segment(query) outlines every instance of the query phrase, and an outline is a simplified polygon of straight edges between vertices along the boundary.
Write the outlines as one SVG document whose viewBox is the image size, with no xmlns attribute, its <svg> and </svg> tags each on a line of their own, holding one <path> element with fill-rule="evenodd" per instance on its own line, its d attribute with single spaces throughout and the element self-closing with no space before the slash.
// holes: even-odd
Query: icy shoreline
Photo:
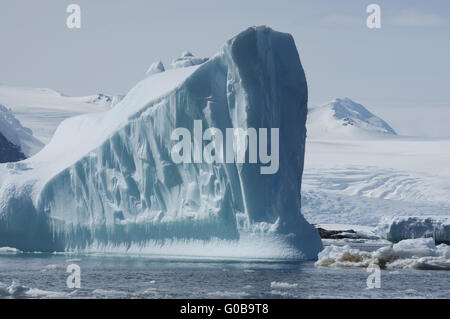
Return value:
<svg viewBox="0 0 450 319">
<path fill-rule="evenodd" d="M 418 239 L 411 239 L 403 240 L 396 244 L 385 246 L 371 252 L 353 248 L 350 245 L 340 246 L 333 245 L 327 246 L 319 253 L 318 260 L 315 265 L 319 267 L 344 268 L 365 268 L 372 265 L 376 265 L 383 269 L 409 269 L 432 270 L 450 270 L 450 246 L 443 244 L 436 246 L 433 239 L 429 238 L 422 238 Z"/>
</svg>

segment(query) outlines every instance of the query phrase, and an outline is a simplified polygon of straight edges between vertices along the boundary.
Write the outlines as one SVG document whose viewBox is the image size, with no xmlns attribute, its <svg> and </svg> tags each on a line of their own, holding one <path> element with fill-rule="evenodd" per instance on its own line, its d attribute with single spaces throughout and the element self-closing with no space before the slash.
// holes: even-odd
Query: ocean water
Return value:
<svg viewBox="0 0 450 319">
<path fill-rule="evenodd" d="M 366 283 L 369 273 L 364 269 L 331 269 L 315 267 L 313 262 L 248 261 L 194 259 L 175 259 L 156 257 L 138 257 L 60 254 L 0 254 L 0 298 L 450 298 L 450 271 L 401 270 L 391 271 L 381 270 L 381 288 L 368 289 Z M 71 289 L 67 287 L 67 265 L 76 264 L 81 268 L 80 279 L 81 289 Z"/>
</svg>

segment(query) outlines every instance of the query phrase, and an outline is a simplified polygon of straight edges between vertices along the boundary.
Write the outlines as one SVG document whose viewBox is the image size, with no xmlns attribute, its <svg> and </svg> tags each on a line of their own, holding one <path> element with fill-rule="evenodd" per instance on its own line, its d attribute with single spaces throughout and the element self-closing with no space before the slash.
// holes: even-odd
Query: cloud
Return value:
<svg viewBox="0 0 450 319">
<path fill-rule="evenodd" d="M 413 27 L 445 27 L 449 25 L 449 21 L 443 17 L 436 14 L 422 12 L 414 9 L 406 9 L 395 14 L 387 18 L 387 24 L 396 26 Z"/>
</svg>

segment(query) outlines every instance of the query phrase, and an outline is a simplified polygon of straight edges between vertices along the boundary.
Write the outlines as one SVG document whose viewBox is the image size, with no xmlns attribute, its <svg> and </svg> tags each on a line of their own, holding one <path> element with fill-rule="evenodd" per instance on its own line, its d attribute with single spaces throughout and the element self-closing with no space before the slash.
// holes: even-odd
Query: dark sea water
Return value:
<svg viewBox="0 0 450 319">
<path fill-rule="evenodd" d="M 381 288 L 368 289 L 366 283 L 368 274 L 365 269 L 332 269 L 315 267 L 313 262 L 234 261 L 195 259 L 172 259 L 152 257 L 137 257 L 60 254 L 0 254 L 0 298 L 450 298 L 450 271 L 401 270 L 395 271 L 381 270 Z M 81 269 L 80 277 L 81 289 L 71 289 L 67 287 L 67 265 L 77 264 Z"/>
</svg>

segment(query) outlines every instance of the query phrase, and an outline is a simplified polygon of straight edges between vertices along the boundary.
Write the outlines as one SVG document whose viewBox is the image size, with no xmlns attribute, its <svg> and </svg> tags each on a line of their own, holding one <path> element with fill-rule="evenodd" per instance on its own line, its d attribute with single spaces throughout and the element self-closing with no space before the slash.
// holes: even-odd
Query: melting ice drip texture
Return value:
<svg viewBox="0 0 450 319">
<path fill-rule="evenodd" d="M 92 251 L 194 256 L 223 257 L 313 259 L 323 247 L 318 233 L 302 216 L 300 210 L 300 191 L 305 149 L 307 105 L 307 84 L 296 47 L 291 35 L 274 31 L 265 27 L 251 27 L 225 43 L 220 52 L 204 63 L 153 74 L 139 83 L 111 110 L 101 113 L 86 114 L 65 120 L 58 128 L 51 142 L 35 156 L 22 162 L 0 166 L 0 246 L 10 246 L 25 251 Z M 279 171 L 272 175 L 260 175 L 260 164 L 174 164 L 171 160 L 171 132 L 179 126 L 193 131 L 194 120 L 201 119 L 204 128 L 215 127 L 224 131 L 228 128 L 280 128 Z"/>
</svg>

